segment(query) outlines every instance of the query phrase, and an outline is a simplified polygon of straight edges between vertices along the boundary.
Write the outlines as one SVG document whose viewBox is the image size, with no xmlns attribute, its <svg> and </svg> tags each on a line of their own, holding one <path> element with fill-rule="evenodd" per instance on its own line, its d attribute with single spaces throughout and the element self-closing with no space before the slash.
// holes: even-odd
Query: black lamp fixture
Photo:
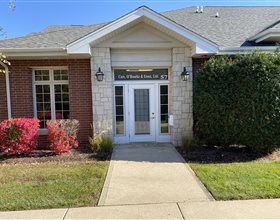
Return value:
<svg viewBox="0 0 280 220">
<path fill-rule="evenodd" d="M 187 81 L 189 78 L 190 73 L 186 70 L 186 67 L 184 67 L 182 74 L 181 72 L 181 77 L 182 81 Z"/>
<path fill-rule="evenodd" d="M 100 66 L 98 69 L 98 70 L 95 75 L 97 79 L 97 81 L 103 81 L 104 75 L 103 71 L 102 73 Z"/>
</svg>

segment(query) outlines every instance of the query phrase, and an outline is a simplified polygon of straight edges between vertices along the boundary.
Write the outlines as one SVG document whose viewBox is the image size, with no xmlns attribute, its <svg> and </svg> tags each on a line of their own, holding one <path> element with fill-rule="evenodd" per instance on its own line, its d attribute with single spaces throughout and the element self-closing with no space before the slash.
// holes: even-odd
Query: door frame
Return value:
<svg viewBox="0 0 280 220">
<path fill-rule="evenodd" d="M 157 107 L 156 103 L 157 103 L 156 93 L 156 89 L 154 84 L 129 84 L 128 87 L 129 91 L 128 95 L 129 97 L 128 110 L 129 132 L 129 142 L 155 142 L 156 140 L 156 126 L 158 118 L 157 117 L 157 111 L 156 107 Z M 150 134 L 142 134 L 144 135 L 139 134 L 135 134 L 135 98 L 134 93 L 135 89 L 148 89 L 149 91 L 149 118 Z"/>
<path fill-rule="evenodd" d="M 160 116 L 159 118 L 160 112 L 159 103 L 160 85 L 168 85 L 169 87 L 169 92 L 170 90 L 170 85 L 168 80 L 143 80 L 139 81 L 131 80 L 126 80 L 122 81 L 114 81 L 113 83 L 113 87 L 118 86 L 123 86 L 124 106 L 124 135 L 116 135 L 115 132 L 115 101 L 113 103 L 113 132 L 114 143 L 119 144 L 124 144 L 131 143 L 129 135 L 130 127 L 128 111 L 129 99 L 129 85 L 138 85 L 153 84 L 155 87 L 155 105 L 156 103 L 155 109 L 156 113 L 155 115 L 156 119 L 155 128 L 155 141 L 153 142 L 162 143 L 170 143 L 171 141 L 171 133 L 169 128 L 169 134 L 161 134 L 160 131 Z M 115 93 L 115 89 L 113 89 L 113 100 L 115 100 Z M 170 97 L 170 91 L 169 94 L 169 115 L 170 113 Z"/>
</svg>

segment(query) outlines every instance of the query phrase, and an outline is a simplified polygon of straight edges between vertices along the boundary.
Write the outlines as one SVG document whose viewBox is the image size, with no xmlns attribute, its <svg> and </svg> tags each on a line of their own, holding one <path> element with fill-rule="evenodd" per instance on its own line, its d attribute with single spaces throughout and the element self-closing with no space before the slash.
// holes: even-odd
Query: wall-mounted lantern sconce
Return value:
<svg viewBox="0 0 280 220">
<path fill-rule="evenodd" d="M 103 71 L 102 73 L 100 66 L 98 69 L 98 70 L 95 75 L 97 79 L 97 81 L 103 81 L 104 75 Z"/>
<path fill-rule="evenodd" d="M 181 77 L 182 81 L 187 81 L 189 78 L 190 73 L 186 70 L 186 67 L 184 67 L 182 74 L 181 72 Z"/>
</svg>

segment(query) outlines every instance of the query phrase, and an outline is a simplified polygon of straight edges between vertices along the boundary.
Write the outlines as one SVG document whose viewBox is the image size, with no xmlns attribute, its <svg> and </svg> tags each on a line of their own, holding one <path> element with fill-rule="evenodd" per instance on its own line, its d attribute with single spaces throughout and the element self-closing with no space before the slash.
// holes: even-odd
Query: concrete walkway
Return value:
<svg viewBox="0 0 280 220">
<path fill-rule="evenodd" d="M 90 207 L 63 209 L 40 210 L 7 212 L 0 212 L 0 220 L 23 219 L 56 219 L 60 220 L 81 219 L 280 219 L 280 199 L 275 199 L 273 200 L 258 200 L 236 201 L 212 201 L 196 202 L 178 203 L 156 204 L 136 205 L 114 206 Z"/>
<path fill-rule="evenodd" d="M 79 219 L 280 219 L 280 199 L 262 200 L 228 201 L 215 201 L 196 177 L 192 171 L 173 147 L 169 145 L 154 146 L 142 145 L 126 146 L 119 146 L 114 149 L 113 157 L 109 169 L 98 207 L 91 207 L 39 210 L 8 212 L 0 212 L 0 219 L 56 219 L 60 220 Z"/>
<path fill-rule="evenodd" d="M 103 190 L 99 202 L 99 206 L 118 205 L 145 204 L 173 203 L 191 201 L 208 201 L 212 199 L 212 197 L 196 177 L 193 172 L 173 146 L 168 144 L 150 145 L 152 144 L 135 144 L 133 145 L 124 145 L 115 147 Z"/>
</svg>

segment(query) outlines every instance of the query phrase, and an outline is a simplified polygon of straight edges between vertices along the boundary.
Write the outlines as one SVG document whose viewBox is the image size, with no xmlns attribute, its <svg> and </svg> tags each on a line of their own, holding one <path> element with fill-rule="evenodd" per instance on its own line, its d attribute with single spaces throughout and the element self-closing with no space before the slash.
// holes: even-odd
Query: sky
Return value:
<svg viewBox="0 0 280 220">
<path fill-rule="evenodd" d="M 38 32 L 50 25 L 81 25 L 94 24 L 114 20 L 123 15 L 143 5 L 147 6 L 158 12 L 160 12 L 182 8 L 190 6 L 280 6 L 280 0 L 222 0 L 206 0 L 202 1 L 198 0 L 144 0 L 140 1 L 132 0 L 69 0 L 15 0 L 15 10 L 9 10 L 9 0 L 0 0 L 0 25 L 4 30 L 8 38 L 19 37 L 34 32 Z M 1 36 L 0 39 L 4 39 Z"/>
</svg>

